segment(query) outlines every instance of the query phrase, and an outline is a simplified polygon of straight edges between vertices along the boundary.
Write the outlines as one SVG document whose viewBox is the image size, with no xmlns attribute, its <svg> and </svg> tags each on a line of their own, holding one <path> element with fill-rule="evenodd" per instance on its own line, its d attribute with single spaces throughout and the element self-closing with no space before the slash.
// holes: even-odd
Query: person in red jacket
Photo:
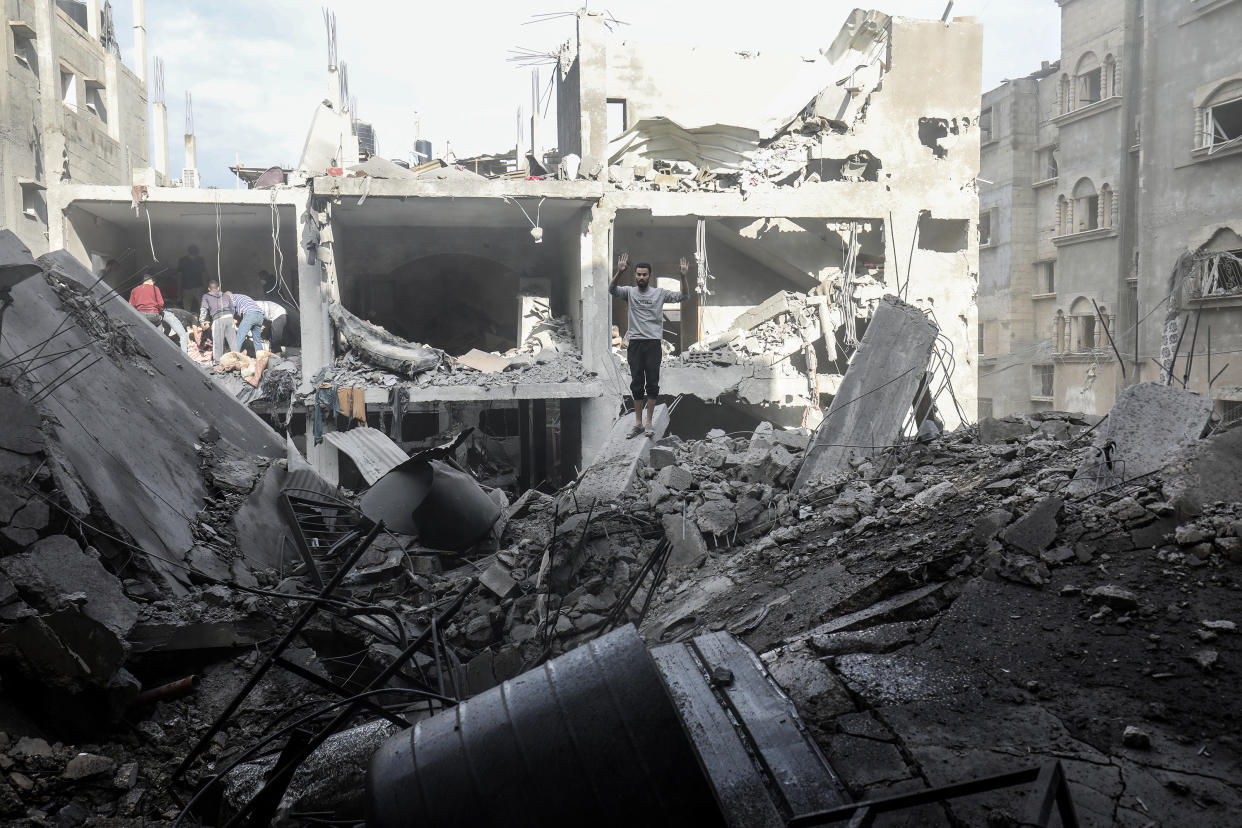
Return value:
<svg viewBox="0 0 1242 828">
<path fill-rule="evenodd" d="M 164 300 L 160 290 L 154 283 L 153 276 L 147 275 L 143 282 L 132 290 L 129 299 L 129 303 L 157 327 L 163 327 L 163 318 Z"/>
</svg>

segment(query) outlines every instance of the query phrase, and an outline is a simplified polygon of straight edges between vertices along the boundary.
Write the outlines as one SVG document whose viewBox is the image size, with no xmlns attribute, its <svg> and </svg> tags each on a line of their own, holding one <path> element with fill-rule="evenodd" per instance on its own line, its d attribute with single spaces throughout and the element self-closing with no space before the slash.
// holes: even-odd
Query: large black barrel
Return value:
<svg viewBox="0 0 1242 828">
<path fill-rule="evenodd" d="M 553 826 L 724 826 L 721 814 L 653 660 L 632 626 L 625 626 L 390 738 L 372 758 L 367 780 L 367 824 L 373 828 L 460 826 L 505 826 L 509 828 L 549 828 Z"/>
</svg>

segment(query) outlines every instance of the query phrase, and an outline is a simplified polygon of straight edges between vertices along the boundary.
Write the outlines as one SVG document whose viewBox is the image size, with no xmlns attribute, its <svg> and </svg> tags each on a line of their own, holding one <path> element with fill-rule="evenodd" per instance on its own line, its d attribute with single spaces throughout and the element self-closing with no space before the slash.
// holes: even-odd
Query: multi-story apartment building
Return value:
<svg viewBox="0 0 1242 828">
<path fill-rule="evenodd" d="M 0 82 L 0 226 L 12 229 L 33 252 L 44 253 L 49 247 L 49 189 L 71 183 L 131 186 L 133 170 L 148 166 L 148 127 L 145 37 L 141 3 L 137 4 L 135 71 L 124 65 L 118 52 L 109 15 L 105 15 L 98 0 L 4 0 L 5 66 Z"/>
<path fill-rule="evenodd" d="M 1105 413 L 1124 384 L 1159 379 L 1211 393 L 1231 415 L 1242 378 L 1242 360 L 1228 357 L 1242 347 L 1242 281 L 1233 252 L 1242 246 L 1242 199 L 1232 184 L 1242 171 L 1242 62 L 1230 42 L 1242 26 L 1242 5 L 1234 0 L 1185 0 L 1157 4 L 1131 0 L 1058 0 L 1062 17 L 1061 59 L 1026 78 L 1009 81 L 983 95 L 982 119 L 992 127 L 981 146 L 980 347 L 980 414 L 1002 414 L 1053 408 Z"/>
</svg>

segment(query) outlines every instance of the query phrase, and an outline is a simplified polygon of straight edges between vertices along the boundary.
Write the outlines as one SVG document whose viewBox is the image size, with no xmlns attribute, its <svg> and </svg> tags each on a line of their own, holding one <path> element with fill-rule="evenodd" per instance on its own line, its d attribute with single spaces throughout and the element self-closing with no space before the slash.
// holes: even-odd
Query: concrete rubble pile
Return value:
<svg viewBox="0 0 1242 828">
<path fill-rule="evenodd" d="M 1237 681 L 1242 613 L 1242 430 L 1217 431 L 1196 395 L 1162 386 L 1134 386 L 1107 419 L 1055 412 L 996 420 L 837 458 L 834 472 L 795 484 L 812 448 L 824 433 L 761 424 L 752 431 L 687 440 L 668 433 L 669 411 L 657 409 L 654 439 L 626 439 L 627 417 L 576 483 L 553 495 L 530 489 L 506 507 L 482 540 L 450 551 L 408 534 L 378 533 L 332 595 L 339 612 L 314 612 L 282 653 L 283 667 L 266 672 L 181 777 L 174 771 L 321 588 L 333 561 L 301 559 L 282 492 L 299 492 L 341 516 L 368 503 L 318 482 L 244 406 L 213 389 L 126 304 L 109 301 L 56 253 L 12 293 L 23 314 L 5 319 L 6 359 L 57 335 L 102 357 L 97 370 L 53 386 L 64 367 L 17 359 L 0 370 L 0 739 L 0 816 L 13 825 L 169 824 L 202 783 L 229 768 L 214 795 L 198 797 L 194 817 L 213 825 L 247 803 L 276 763 L 273 729 L 298 710 L 335 701 L 324 680 L 356 693 L 450 606 L 456 611 L 436 635 L 437 657 L 418 653 L 400 684 L 482 703 L 489 691 L 632 622 L 649 647 L 720 645 L 710 634 L 730 632 L 760 657 L 854 800 L 956 781 L 1060 759 L 1084 825 L 1147 824 L 1189 812 L 1197 826 L 1230 826 L 1241 806 L 1239 710 L 1227 700 Z M 318 819 L 359 822 L 367 760 L 402 727 L 366 712 L 303 761 L 276 810 L 283 825 Z M 1019 790 L 917 809 L 920 825 L 1011 824 L 1025 804 Z M 404 712 L 410 722 L 440 709 L 426 702 Z"/>
</svg>

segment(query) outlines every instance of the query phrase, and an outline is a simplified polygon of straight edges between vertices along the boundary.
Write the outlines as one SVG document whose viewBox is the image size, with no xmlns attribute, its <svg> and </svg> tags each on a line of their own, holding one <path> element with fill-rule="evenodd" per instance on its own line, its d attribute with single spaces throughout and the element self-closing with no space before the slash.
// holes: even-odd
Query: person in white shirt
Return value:
<svg viewBox="0 0 1242 828">
<path fill-rule="evenodd" d="M 256 303 L 263 312 L 265 320 L 270 326 L 269 339 L 271 351 L 278 353 L 283 345 L 286 344 L 285 336 L 288 314 L 285 308 L 276 302 L 264 300 L 256 300 Z"/>
</svg>

